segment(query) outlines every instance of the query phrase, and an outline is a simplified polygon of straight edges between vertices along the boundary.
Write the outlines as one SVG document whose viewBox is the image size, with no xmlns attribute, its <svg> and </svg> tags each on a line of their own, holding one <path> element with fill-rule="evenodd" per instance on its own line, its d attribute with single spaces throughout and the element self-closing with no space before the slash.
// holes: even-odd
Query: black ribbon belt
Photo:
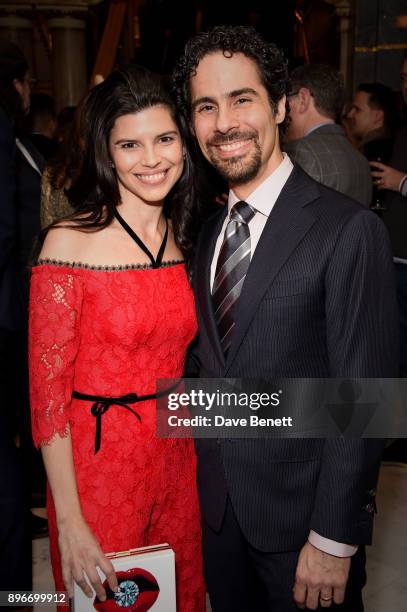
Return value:
<svg viewBox="0 0 407 612">
<path fill-rule="evenodd" d="M 82 393 L 75 390 L 72 393 L 72 398 L 81 400 L 94 402 L 91 408 L 91 413 L 96 419 L 95 446 L 95 454 L 100 450 L 101 444 L 102 420 L 102 416 L 113 406 L 119 406 L 131 412 L 141 422 L 142 420 L 140 414 L 131 408 L 129 404 L 155 399 L 162 397 L 177 387 L 179 383 L 179 380 L 176 384 L 169 388 L 159 392 L 145 395 L 138 395 L 134 392 L 117 397 L 112 397 L 93 395 Z"/>
</svg>

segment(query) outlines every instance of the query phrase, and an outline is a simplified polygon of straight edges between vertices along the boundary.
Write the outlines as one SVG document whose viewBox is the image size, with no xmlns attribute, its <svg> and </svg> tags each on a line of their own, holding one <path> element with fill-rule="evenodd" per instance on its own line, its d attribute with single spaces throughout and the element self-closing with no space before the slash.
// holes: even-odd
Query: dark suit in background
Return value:
<svg viewBox="0 0 407 612">
<path fill-rule="evenodd" d="M 56 154 L 58 150 L 58 141 L 54 138 L 50 138 L 39 133 L 31 133 L 27 134 L 27 139 L 29 139 L 35 148 L 46 161 L 52 159 Z"/>
<path fill-rule="evenodd" d="M 383 220 L 389 230 L 390 238 L 392 243 L 394 256 L 407 261 L 407 201 L 398 192 L 386 190 L 384 200 L 386 209 L 382 214 Z M 392 167 L 404 173 L 407 173 L 407 125 L 399 133 L 395 141 L 392 155 L 388 163 Z"/>
<path fill-rule="evenodd" d="M 34 242 L 41 228 L 40 219 L 41 191 L 41 179 L 45 166 L 45 160 L 32 143 L 30 139 L 23 135 L 19 135 L 19 142 L 23 145 L 25 152 L 31 157 L 30 162 L 21 149 L 17 148 L 16 157 L 16 174 L 17 178 L 16 189 L 17 222 L 18 232 L 18 257 L 20 284 L 22 293 L 25 323 L 28 311 L 28 303 L 29 283 L 28 270 Z"/>
<path fill-rule="evenodd" d="M 13 373 L 14 371 L 13 385 L 15 389 L 15 397 L 18 402 L 19 410 L 19 428 L 24 467 L 30 483 L 32 508 L 45 506 L 46 484 L 46 477 L 41 454 L 34 446 L 32 441 L 29 397 L 28 364 L 28 314 L 30 271 L 34 242 L 40 230 L 41 180 L 42 174 L 45 167 L 45 160 L 28 137 L 23 134 L 19 134 L 16 155 L 16 186 L 17 236 L 19 292 L 23 310 L 23 320 L 21 333 L 16 334 L 12 353 L 9 358 L 14 361 Z"/>
<path fill-rule="evenodd" d="M 305 172 L 317 181 L 342 193 L 354 199 L 366 207 L 370 207 L 372 195 L 372 182 L 370 172 L 370 167 L 365 157 L 355 149 L 348 140 L 344 131 L 340 125 L 331 123 L 323 125 L 315 129 L 302 138 L 288 143 L 284 146 L 284 150 L 288 153 L 292 160 L 300 165 Z"/>
<path fill-rule="evenodd" d="M 400 376 L 407 377 L 407 199 L 397 192 L 393 191 L 386 191 L 383 198 L 385 209 L 382 213 L 382 218 L 388 229 L 393 249 L 393 253 L 396 260 L 395 264 L 397 279 L 397 290 L 400 312 L 401 348 L 400 371 Z M 392 156 L 389 162 L 390 166 L 404 173 L 407 173 L 407 125 L 400 132 L 395 142 Z"/>
<path fill-rule="evenodd" d="M 22 310 L 18 299 L 17 282 L 17 214 L 15 199 L 16 195 L 16 152 L 14 130 L 10 120 L 0 108 L 0 329 L 11 331 L 18 329 L 21 325 Z"/>
<path fill-rule="evenodd" d="M 202 378 L 215 378 L 334 377 L 392 377 L 397 375 L 398 355 L 398 318 L 391 253 L 386 230 L 376 216 L 342 195 L 315 182 L 296 166 L 275 203 L 255 251 L 238 302 L 234 335 L 226 360 L 221 349 L 212 307 L 210 283 L 210 268 L 216 241 L 227 211 L 223 209 L 205 224 L 198 243 L 194 279 L 200 334 L 193 358 Z M 221 585 L 220 573 L 235 572 L 229 579 L 237 585 L 250 578 L 244 566 L 237 570 L 234 561 L 240 552 L 231 545 L 239 540 L 234 533 L 230 538 L 231 546 L 226 559 L 219 559 L 212 544 L 223 524 L 241 533 L 264 581 L 274 582 L 271 586 L 276 598 L 271 603 L 279 612 L 296 609 L 291 593 L 299 551 L 307 540 L 310 530 L 337 542 L 362 545 L 353 559 L 347 590 L 355 606 L 341 609 L 361 611 L 360 592 L 364 582 L 364 545 L 371 542 L 373 515 L 373 499 L 383 442 L 379 440 L 310 439 L 294 440 L 197 440 L 198 484 L 204 523 L 205 574 Z M 242 601 L 236 585 L 236 601 L 225 600 L 218 610 L 261 610 L 254 603 Z M 222 585 L 216 596 L 222 601 Z"/>
<path fill-rule="evenodd" d="M 16 416 L 18 412 L 18 405 L 13 384 L 13 374 L 10 356 L 15 346 L 15 338 L 22 325 L 22 310 L 18 288 L 17 241 L 16 179 L 15 162 L 15 145 L 13 124 L 0 108 L 0 517 L 0 591 L 31 590 L 31 543 L 28 532 L 27 507 L 20 454 L 13 441 L 17 428 Z"/>
</svg>

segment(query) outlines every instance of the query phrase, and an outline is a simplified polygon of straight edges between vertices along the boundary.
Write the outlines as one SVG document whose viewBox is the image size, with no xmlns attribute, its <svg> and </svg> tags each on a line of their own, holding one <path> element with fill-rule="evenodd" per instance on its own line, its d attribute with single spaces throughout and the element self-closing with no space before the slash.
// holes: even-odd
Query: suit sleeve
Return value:
<svg viewBox="0 0 407 612">
<path fill-rule="evenodd" d="M 348 221 L 337 242 L 326 275 L 326 323 L 331 377 L 397 377 L 399 360 L 398 341 L 398 312 L 396 298 L 394 270 L 387 231 L 381 221 L 370 211 L 360 211 Z M 374 501 L 380 458 L 384 445 L 384 440 L 374 439 L 340 439 L 326 439 L 310 529 L 322 536 L 339 542 L 356 545 L 370 543 L 375 505 Z"/>
</svg>

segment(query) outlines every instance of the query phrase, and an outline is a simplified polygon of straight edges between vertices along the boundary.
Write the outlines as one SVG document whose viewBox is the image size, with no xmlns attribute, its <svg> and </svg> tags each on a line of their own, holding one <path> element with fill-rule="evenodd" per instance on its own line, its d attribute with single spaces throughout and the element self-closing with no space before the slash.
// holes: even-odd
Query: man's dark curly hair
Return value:
<svg viewBox="0 0 407 612">
<path fill-rule="evenodd" d="M 241 53 L 254 61 L 257 67 L 261 81 L 267 91 L 272 109 L 276 113 L 279 100 L 288 93 L 288 86 L 289 82 L 287 62 L 282 53 L 274 44 L 266 41 L 261 36 L 254 28 L 247 26 L 232 26 L 222 25 L 213 28 L 206 32 L 201 33 L 189 40 L 186 45 L 183 54 L 177 62 L 172 77 L 178 108 L 186 117 L 190 118 L 191 104 L 189 85 L 190 77 L 196 73 L 197 66 L 206 55 L 221 51 L 227 57 L 237 53 Z"/>
</svg>

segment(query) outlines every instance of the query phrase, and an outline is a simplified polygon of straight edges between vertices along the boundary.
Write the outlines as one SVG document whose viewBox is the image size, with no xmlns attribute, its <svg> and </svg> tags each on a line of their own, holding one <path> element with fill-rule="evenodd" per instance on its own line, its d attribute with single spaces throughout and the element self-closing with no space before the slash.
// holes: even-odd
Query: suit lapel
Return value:
<svg viewBox="0 0 407 612">
<path fill-rule="evenodd" d="M 266 291 L 283 265 L 316 220 L 316 216 L 305 206 L 320 196 L 317 184 L 309 179 L 299 167 L 295 166 L 273 208 L 257 246 L 245 280 L 236 313 L 236 326 L 231 346 L 226 361 L 225 371 L 226 375 L 236 355 L 240 345 Z"/>
<path fill-rule="evenodd" d="M 228 211 L 226 204 L 224 209 L 205 225 L 200 240 L 200 248 L 197 255 L 196 278 L 195 285 L 198 304 L 204 323 L 208 337 L 213 347 L 216 356 L 222 367 L 224 367 L 225 361 L 223 352 L 220 344 L 217 327 L 213 312 L 210 282 L 210 269 L 217 238 L 220 232 L 223 223 Z"/>
</svg>

